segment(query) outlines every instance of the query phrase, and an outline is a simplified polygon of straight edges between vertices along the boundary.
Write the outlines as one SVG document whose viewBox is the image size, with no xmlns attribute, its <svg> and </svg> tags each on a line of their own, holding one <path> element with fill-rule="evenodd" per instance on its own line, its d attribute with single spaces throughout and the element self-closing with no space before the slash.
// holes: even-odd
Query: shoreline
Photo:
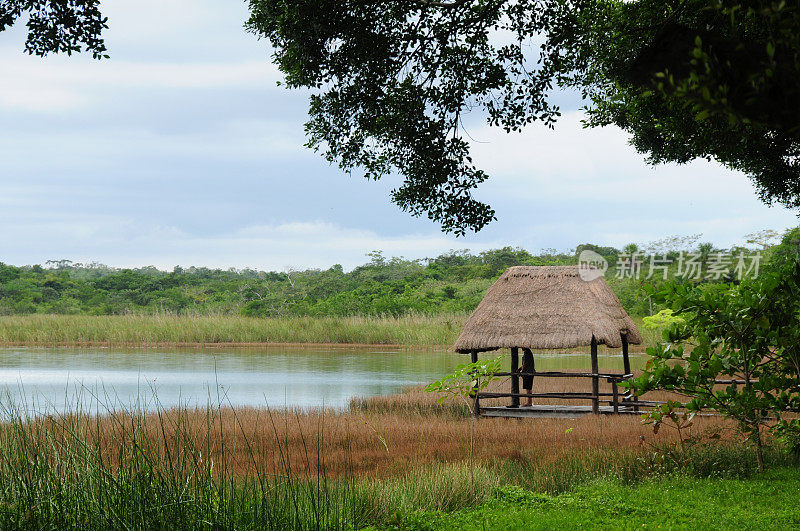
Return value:
<svg viewBox="0 0 800 531">
<path fill-rule="evenodd" d="M 449 348 L 441 345 L 419 345 L 397 344 L 368 343 L 296 342 L 190 342 L 173 341 L 159 342 L 130 342 L 96 341 L 24 342 L 0 342 L 0 348 L 28 347 L 37 348 L 70 348 L 93 347 L 109 348 L 113 347 L 128 348 L 207 348 L 211 349 L 234 348 L 260 348 L 283 347 L 311 348 L 315 347 L 326 348 L 347 348 L 360 349 L 387 348 L 396 350 L 411 349 L 445 350 Z"/>
<path fill-rule="evenodd" d="M 382 343 L 312 342 L 143 342 L 84 341 L 36 342 L 6 342 L 0 341 L 0 348 L 118 348 L 149 349 L 164 348 L 235 349 L 277 348 L 281 347 L 296 348 L 324 348 L 357 349 L 369 350 L 379 348 L 399 350 L 452 351 L 452 346 L 440 345 Z M 630 348 L 629 352 L 633 354 L 646 354 L 646 347 L 637 345 Z M 584 351 L 579 348 L 560 349 L 559 352 L 574 354 Z M 600 351 L 621 353 L 621 349 L 611 349 L 602 345 Z M 542 352 L 540 349 L 534 352 Z M 501 350 L 491 352 L 501 352 Z"/>
</svg>

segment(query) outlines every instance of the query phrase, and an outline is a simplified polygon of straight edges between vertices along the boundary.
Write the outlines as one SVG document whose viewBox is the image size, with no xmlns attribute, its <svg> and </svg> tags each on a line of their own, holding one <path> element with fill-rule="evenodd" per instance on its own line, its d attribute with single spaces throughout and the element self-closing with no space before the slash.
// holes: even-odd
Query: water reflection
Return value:
<svg viewBox="0 0 800 531">
<path fill-rule="evenodd" d="M 411 386 L 428 383 L 452 371 L 455 366 L 468 361 L 468 356 L 442 351 L 363 349 L 328 347 L 271 347 L 256 349 L 137 349 L 0 348 L 0 391 L 4 396 L 3 403 L 27 404 L 27 408 L 38 412 L 72 410 L 79 404 L 85 411 L 95 411 L 99 402 L 101 410 L 140 407 L 149 411 L 158 407 L 222 405 L 282 408 L 345 407 L 353 396 L 393 394 Z M 587 353 L 536 353 L 537 370 L 588 369 Z M 622 362 L 618 351 L 607 351 L 600 354 L 601 370 L 621 370 Z M 641 364 L 641 356 L 633 356 L 634 367 Z M 489 358 L 497 353 L 484 353 Z"/>
</svg>

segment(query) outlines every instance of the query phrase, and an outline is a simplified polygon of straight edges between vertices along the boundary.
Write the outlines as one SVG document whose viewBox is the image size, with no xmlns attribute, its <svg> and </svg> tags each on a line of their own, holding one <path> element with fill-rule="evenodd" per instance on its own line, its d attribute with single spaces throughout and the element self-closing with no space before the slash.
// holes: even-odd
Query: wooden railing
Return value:
<svg viewBox="0 0 800 531">
<path fill-rule="evenodd" d="M 619 373 L 563 372 L 558 371 L 526 372 L 502 372 L 492 373 L 496 377 L 512 377 L 512 393 L 482 391 L 473 393 L 475 414 L 479 416 L 481 399 L 500 398 L 512 398 L 511 408 L 519 407 L 519 398 L 541 398 L 571 400 L 592 400 L 592 413 L 599 413 L 601 402 L 611 406 L 613 413 L 619 413 L 621 408 L 626 408 L 630 411 L 638 412 L 643 408 L 651 408 L 667 403 L 663 401 L 644 400 L 637 396 L 631 391 L 620 393 L 619 384 L 633 377 L 632 373 L 625 374 Z M 519 393 L 518 379 L 525 376 L 531 376 L 535 378 L 584 378 L 592 380 L 592 392 L 559 392 Z M 715 380 L 716 385 L 745 385 L 748 381 L 735 379 Z M 599 392 L 599 380 L 604 380 L 611 385 L 611 392 Z M 610 398 L 607 402 L 602 398 Z"/>
<path fill-rule="evenodd" d="M 639 407 L 647 404 L 641 401 L 630 391 L 620 394 L 619 383 L 632 378 L 634 374 L 544 371 L 527 373 L 513 372 L 502 372 L 492 373 L 496 377 L 512 377 L 512 393 L 482 391 L 473 393 L 474 405 L 476 416 L 480 411 L 480 400 L 492 398 L 512 398 L 512 403 L 510 407 L 519 407 L 519 398 L 543 398 L 569 400 L 592 400 L 592 413 L 599 413 L 601 401 L 611 406 L 614 413 L 618 413 L 621 407 L 630 407 L 635 411 L 639 411 Z M 535 378 L 586 378 L 592 380 L 592 392 L 567 392 L 519 393 L 518 379 L 525 376 L 531 376 Z M 604 380 L 611 385 L 611 392 L 599 392 L 599 380 Z M 600 400 L 606 397 L 611 399 L 607 401 Z"/>
</svg>

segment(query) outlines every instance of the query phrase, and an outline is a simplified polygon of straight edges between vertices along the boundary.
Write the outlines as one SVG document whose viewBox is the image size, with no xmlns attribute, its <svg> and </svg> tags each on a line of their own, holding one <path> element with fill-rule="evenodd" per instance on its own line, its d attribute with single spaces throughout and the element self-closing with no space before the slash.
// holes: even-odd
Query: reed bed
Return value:
<svg viewBox="0 0 800 531">
<path fill-rule="evenodd" d="M 81 346 L 98 345 L 141 346 L 200 345 L 245 345 L 269 343 L 295 343 L 436 346 L 449 346 L 453 344 L 465 319 L 466 315 L 433 316 L 413 315 L 398 317 L 326 317 L 254 318 L 227 315 L 209 316 L 144 315 L 82 316 L 34 314 L 23 316 L 5 316 L 0 319 L 0 344 L 43 346 Z"/>
<path fill-rule="evenodd" d="M 53 346 L 126 346 L 131 347 L 196 345 L 201 346 L 243 346 L 273 343 L 294 343 L 410 346 L 451 348 L 468 316 L 464 314 L 446 315 L 409 315 L 397 317 L 373 317 L 367 316 L 327 317 L 255 318 L 232 315 L 116 315 L 98 316 L 34 314 L 0 317 L 0 345 Z M 656 342 L 662 333 L 656 329 L 641 329 L 644 344 L 632 346 L 632 351 L 639 351 Z M 640 319 L 633 319 L 641 327 Z"/>
<path fill-rule="evenodd" d="M 157 463 L 169 464 L 174 458 L 200 451 L 206 461 L 216 463 L 215 474 L 230 474 L 243 477 L 256 474 L 278 474 L 285 469 L 305 478 L 322 473 L 331 478 L 351 475 L 378 478 L 405 474 L 422 466 L 464 463 L 471 451 L 476 462 L 489 464 L 498 459 L 511 459 L 537 466 L 571 456 L 609 450 L 615 452 L 639 449 L 643 439 L 655 445 L 675 442 L 677 435 L 667 428 L 656 434 L 636 416 L 587 416 L 575 419 L 502 419 L 484 418 L 474 422 L 463 413 L 419 414 L 410 409 L 389 411 L 354 409 L 350 411 L 271 411 L 266 409 L 221 407 L 212 409 L 170 409 L 153 412 L 127 411 L 98 415 L 74 413 L 40 417 L 16 423 L 27 433 L 56 442 L 57 447 L 66 447 L 74 440 L 95 449 L 100 460 L 112 467 L 122 466 L 131 448 L 139 448 Z M 734 426 L 719 418 L 701 418 L 695 423 L 694 430 L 731 431 Z M 415 400 L 418 395 L 415 390 L 404 397 L 407 402 Z M 470 429 L 474 427 L 474 445 L 470 441 Z"/>
<path fill-rule="evenodd" d="M 0 528 L 129 528 L 350 529 L 373 525 L 389 525 L 416 511 L 455 511 L 491 500 L 504 485 L 512 484 L 556 494 L 594 477 L 614 477 L 629 481 L 678 470 L 696 474 L 746 476 L 753 471 L 752 451 L 737 442 L 732 424 L 718 418 L 699 418 L 693 428 L 695 435 L 723 435 L 711 445 L 697 445 L 681 456 L 682 461 L 668 458 L 677 434 L 665 428 L 656 435 L 636 417 L 585 417 L 577 419 L 471 419 L 447 410 L 436 413 L 406 410 L 380 411 L 355 407 L 352 411 L 276 411 L 218 406 L 201 409 L 116 410 L 98 416 L 77 409 L 63 414 L 28 416 L 25 411 L 6 403 L 0 428 Z M 410 402 L 420 398 L 418 389 L 393 402 Z M 768 456 L 778 463 L 777 452 Z"/>
</svg>

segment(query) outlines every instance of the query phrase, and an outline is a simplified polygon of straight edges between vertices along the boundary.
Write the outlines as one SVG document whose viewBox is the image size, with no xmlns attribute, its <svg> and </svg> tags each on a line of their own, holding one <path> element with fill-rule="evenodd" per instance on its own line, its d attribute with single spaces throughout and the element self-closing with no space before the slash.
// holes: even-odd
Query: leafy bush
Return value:
<svg viewBox="0 0 800 531">
<path fill-rule="evenodd" d="M 795 458 L 800 460 L 800 419 L 794 419 L 790 420 L 782 420 L 774 426 L 774 430 L 778 439 L 783 445 L 787 452 Z"/>
<path fill-rule="evenodd" d="M 643 325 L 645 328 L 652 329 L 665 328 L 677 324 L 684 323 L 684 318 L 674 314 L 673 310 L 669 309 L 663 309 L 656 314 L 651 316 L 647 316 L 642 319 Z"/>
</svg>

